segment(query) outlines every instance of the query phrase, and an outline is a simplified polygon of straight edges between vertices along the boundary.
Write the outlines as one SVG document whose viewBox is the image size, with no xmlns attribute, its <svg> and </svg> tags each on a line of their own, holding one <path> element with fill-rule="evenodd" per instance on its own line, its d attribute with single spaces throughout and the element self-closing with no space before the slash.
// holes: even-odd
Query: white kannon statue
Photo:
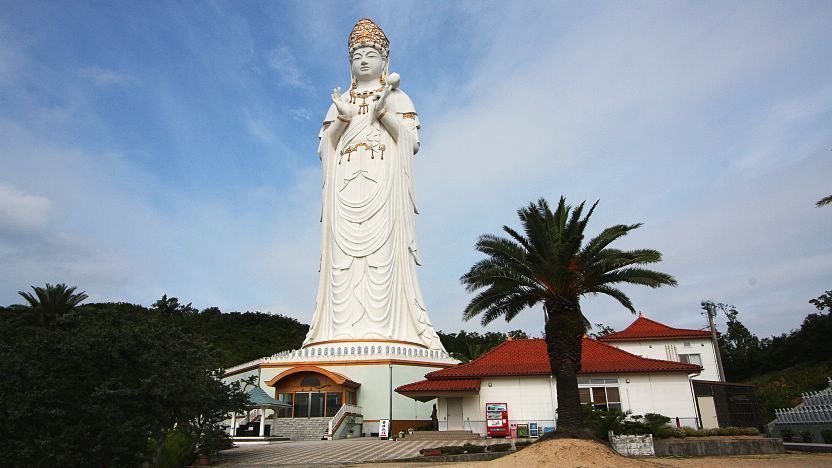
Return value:
<svg viewBox="0 0 832 468">
<path fill-rule="evenodd" d="M 320 132 L 319 154 L 323 171 L 320 278 L 315 311 L 304 346 L 325 342 L 344 340 L 411 342 L 435 350 L 444 349 L 428 317 L 417 276 L 417 267 L 420 263 L 414 223 L 417 210 L 415 201 L 412 160 L 419 148 L 419 120 L 410 98 L 398 88 L 398 74 L 389 74 L 389 42 L 383 31 L 370 19 L 362 19 L 357 23 L 349 37 L 349 56 L 352 81 L 348 93 L 342 93 L 340 88 L 333 89 L 332 102 Z"/>
</svg>

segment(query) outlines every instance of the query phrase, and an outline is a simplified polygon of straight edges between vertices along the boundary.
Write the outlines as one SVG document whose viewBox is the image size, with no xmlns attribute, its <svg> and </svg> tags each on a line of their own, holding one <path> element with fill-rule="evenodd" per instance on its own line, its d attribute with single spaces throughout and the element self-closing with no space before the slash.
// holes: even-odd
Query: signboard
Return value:
<svg viewBox="0 0 832 468">
<path fill-rule="evenodd" d="M 529 436 L 529 425 L 527 424 L 518 424 L 517 427 L 517 437 L 520 438 L 528 438 Z"/>
<path fill-rule="evenodd" d="M 379 421 L 379 439 L 389 439 L 390 419 L 383 419 Z"/>
<path fill-rule="evenodd" d="M 551 426 L 546 426 L 543 428 L 543 432 L 544 434 L 553 433 L 555 432 L 555 427 Z"/>
<path fill-rule="evenodd" d="M 539 436 L 538 423 L 534 422 L 530 422 L 529 425 L 529 436 L 533 438 L 538 438 Z"/>
<path fill-rule="evenodd" d="M 486 403 L 486 417 L 487 435 L 493 437 L 507 437 L 509 434 L 508 424 L 507 403 Z"/>
</svg>

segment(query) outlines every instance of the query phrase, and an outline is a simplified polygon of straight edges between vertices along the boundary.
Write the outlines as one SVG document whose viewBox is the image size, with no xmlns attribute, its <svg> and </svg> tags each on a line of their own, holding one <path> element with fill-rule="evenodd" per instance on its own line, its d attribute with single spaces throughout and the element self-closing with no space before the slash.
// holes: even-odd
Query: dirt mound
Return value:
<svg viewBox="0 0 832 468">
<path fill-rule="evenodd" d="M 556 439 L 537 442 L 514 454 L 491 461 L 487 466 L 502 467 L 549 467 L 553 466 L 564 467 L 612 467 L 621 468 L 654 467 L 654 464 L 627 458 L 620 455 L 602 443 L 593 441 L 576 439 Z"/>
</svg>

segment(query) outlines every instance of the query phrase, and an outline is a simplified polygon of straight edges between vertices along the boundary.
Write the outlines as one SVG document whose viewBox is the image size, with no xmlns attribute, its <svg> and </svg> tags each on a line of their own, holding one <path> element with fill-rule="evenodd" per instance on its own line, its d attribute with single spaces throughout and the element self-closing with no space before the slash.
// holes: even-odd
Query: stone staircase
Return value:
<svg viewBox="0 0 832 468">
<path fill-rule="evenodd" d="M 317 418 L 279 418 L 276 427 L 272 428 L 271 435 L 281 437 L 287 437 L 292 440 L 320 440 L 327 436 L 328 424 L 331 418 L 325 417 Z"/>
<path fill-rule="evenodd" d="M 405 433 L 403 440 L 413 441 L 424 440 L 480 440 L 484 438 L 480 435 L 469 430 L 454 430 L 452 431 L 415 431 L 411 434 Z"/>
</svg>

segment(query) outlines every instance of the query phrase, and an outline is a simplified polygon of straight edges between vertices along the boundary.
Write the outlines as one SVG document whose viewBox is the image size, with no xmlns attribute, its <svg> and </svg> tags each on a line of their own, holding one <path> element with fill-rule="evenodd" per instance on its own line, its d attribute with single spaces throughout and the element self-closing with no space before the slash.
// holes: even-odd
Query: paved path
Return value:
<svg viewBox="0 0 832 468">
<path fill-rule="evenodd" d="M 389 441 L 367 438 L 328 441 L 297 441 L 277 442 L 267 445 L 247 445 L 220 452 L 219 466 L 253 466 L 257 465 L 278 466 L 343 466 L 351 464 L 372 461 L 392 460 L 417 456 L 422 448 L 469 443 L 481 445 L 499 442 L 490 440 L 458 441 L 445 440 L 415 441 Z"/>
</svg>

